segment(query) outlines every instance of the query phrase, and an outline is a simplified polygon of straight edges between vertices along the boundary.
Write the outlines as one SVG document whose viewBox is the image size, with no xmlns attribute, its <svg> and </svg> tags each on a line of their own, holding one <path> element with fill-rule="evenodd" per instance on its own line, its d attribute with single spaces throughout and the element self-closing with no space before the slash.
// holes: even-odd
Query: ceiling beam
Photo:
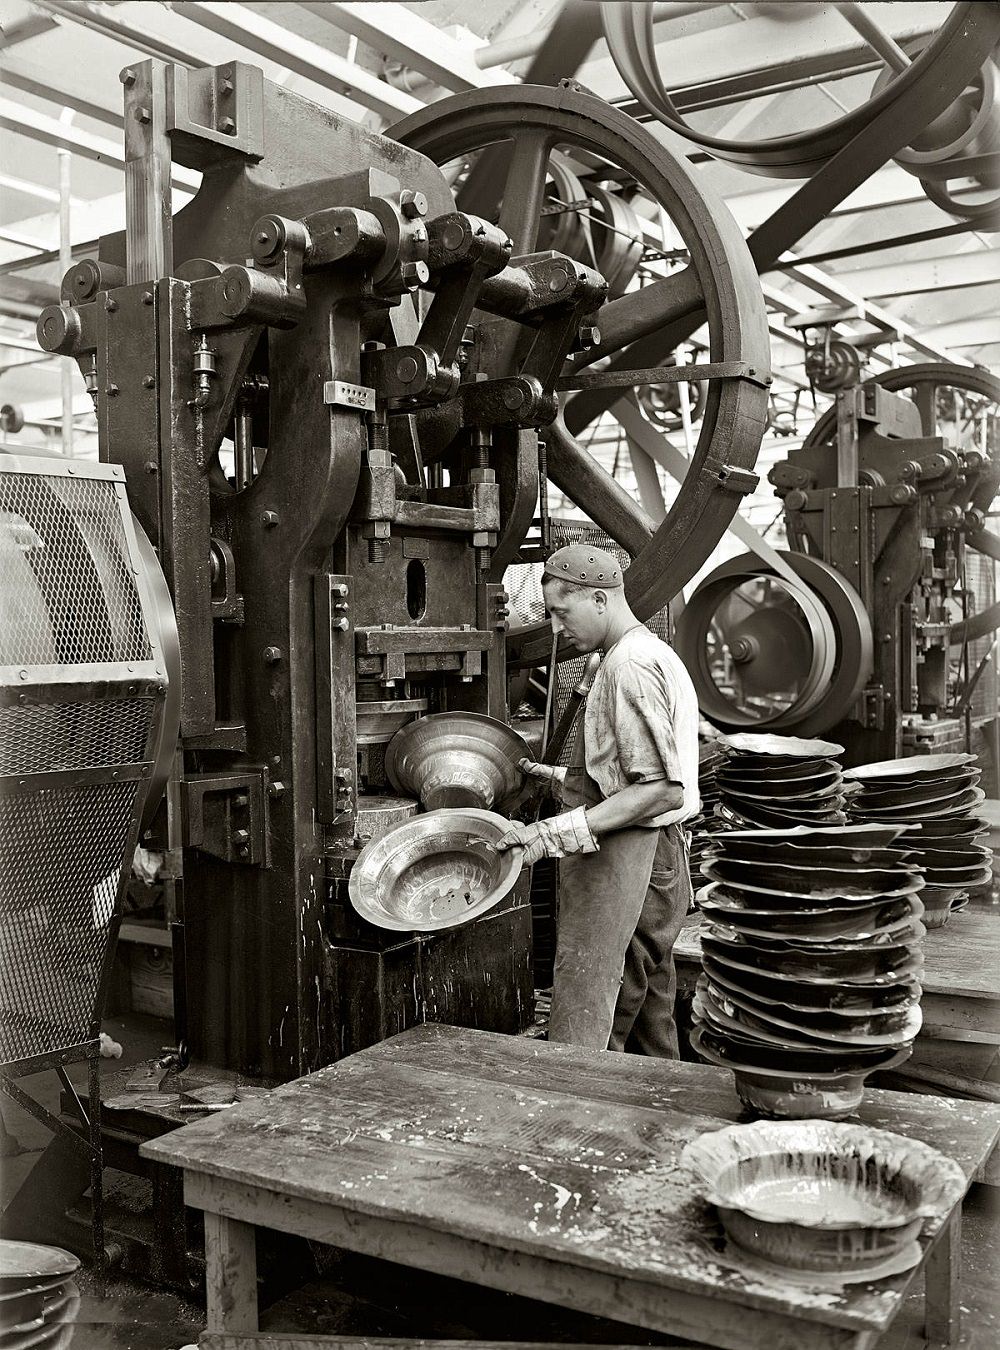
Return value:
<svg viewBox="0 0 1000 1350">
<path fill-rule="evenodd" d="M 64 149 L 88 159 L 124 170 L 125 164 L 124 146 L 119 142 L 87 132 L 8 99 L 0 98 L 0 127 L 58 149 Z M 194 192 L 202 179 L 199 173 L 175 164 L 172 169 L 173 187 Z"/>
<path fill-rule="evenodd" d="M 393 3 L 340 3 L 336 0 L 327 0 L 323 3 L 303 3 L 298 6 L 340 30 L 353 36 L 375 50 L 422 74 L 434 84 L 455 92 L 517 82 L 508 72 L 495 69 L 483 70 L 476 64 L 474 46 L 462 44 L 403 4 Z"/>
<path fill-rule="evenodd" d="M 922 331 L 933 336 L 935 342 L 943 346 L 964 348 L 982 346 L 997 342 L 1000 337 L 1000 318 L 995 313 L 983 317 L 953 320 L 930 326 Z"/>
<path fill-rule="evenodd" d="M 920 259 L 912 259 L 836 273 L 839 282 L 866 296 L 890 295 L 1000 282 L 1000 247 Z"/>
<path fill-rule="evenodd" d="M 9 191 L 33 197 L 39 200 L 58 205 L 60 199 L 60 195 L 57 189 L 44 186 L 11 174 L 0 172 L 0 187 Z M 72 197 L 71 202 L 73 206 L 85 205 L 84 199 Z"/>
<path fill-rule="evenodd" d="M 895 330 L 902 341 L 912 349 L 933 360 L 969 364 L 967 359 L 947 350 L 947 344 L 940 340 L 930 341 L 924 335 L 925 329 L 914 326 L 888 310 L 871 302 L 842 283 L 841 279 L 810 264 L 797 264 L 793 253 L 785 253 L 781 258 L 790 264 L 785 270 L 789 277 L 828 300 L 847 306 L 859 306 L 863 319 L 878 328 Z"/>
<path fill-rule="evenodd" d="M 61 63 L 40 64 L 16 57 L 4 59 L 0 83 L 34 97 L 66 107 L 79 114 L 117 128 L 122 124 L 120 89 L 116 84 L 108 94 L 103 88 L 97 88 L 86 67 L 76 66 L 67 67 Z"/>
<path fill-rule="evenodd" d="M 424 106 L 419 99 L 380 80 L 363 68 L 237 3 L 216 3 L 212 0 L 191 0 L 174 6 L 176 14 L 285 66 L 290 70 L 391 120 L 406 116 Z"/>
<path fill-rule="evenodd" d="M 358 104 L 320 83 L 293 74 L 287 62 L 269 59 L 237 38 L 221 38 L 179 16 L 176 10 L 142 0 L 131 0 L 111 6 L 91 0 L 32 0 L 35 4 L 66 22 L 82 26 L 124 45 L 136 53 L 195 69 L 234 60 L 233 41 L 237 46 L 237 58 L 251 60 L 261 68 L 266 79 L 281 84 L 342 116 L 357 119 L 363 111 Z"/>
</svg>

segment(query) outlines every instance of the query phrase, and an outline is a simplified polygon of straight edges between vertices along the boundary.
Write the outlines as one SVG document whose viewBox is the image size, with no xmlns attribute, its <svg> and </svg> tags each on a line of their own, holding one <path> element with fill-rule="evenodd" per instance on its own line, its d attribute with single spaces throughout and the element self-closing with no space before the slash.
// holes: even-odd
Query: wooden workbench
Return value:
<svg viewBox="0 0 1000 1350">
<path fill-rule="evenodd" d="M 750 1272 L 727 1252 L 716 1219 L 677 1160 L 685 1142 L 741 1116 L 730 1073 L 713 1067 L 585 1050 L 430 1024 L 414 1029 L 326 1069 L 143 1145 L 144 1156 L 184 1168 L 186 1202 L 205 1211 L 209 1331 L 253 1332 L 257 1327 L 254 1226 L 278 1229 L 385 1259 L 733 1350 L 868 1350 L 894 1317 L 921 1268 L 874 1284 L 823 1293 Z M 877 1091 L 867 1094 L 861 1119 L 921 1139 L 957 1159 L 970 1179 L 1000 1135 L 1000 1107 Z M 947 1342 L 958 1306 L 955 1284 L 959 1206 L 924 1241 L 930 1330 Z"/>
</svg>

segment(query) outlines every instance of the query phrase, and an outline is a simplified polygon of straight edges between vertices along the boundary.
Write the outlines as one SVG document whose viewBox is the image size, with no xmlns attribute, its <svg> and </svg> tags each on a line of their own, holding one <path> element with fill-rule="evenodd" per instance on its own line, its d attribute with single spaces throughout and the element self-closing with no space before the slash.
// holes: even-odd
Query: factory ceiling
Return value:
<svg viewBox="0 0 1000 1350">
<path fill-rule="evenodd" d="M 428 0 L 424 3 L 103 3 L 99 0 L 0 0 L 0 128 L 0 404 L 18 404 L 43 437 L 60 421 L 60 360 L 38 352 L 33 324 L 40 307 L 55 300 L 69 250 L 74 259 L 94 254 L 98 236 L 124 227 L 120 70 L 150 55 L 195 67 L 236 58 L 263 67 L 266 76 L 377 130 L 452 92 L 522 81 L 561 0 Z M 803 390 L 802 337 L 792 320 L 826 306 L 839 314 L 846 333 L 883 335 L 871 358 L 874 368 L 935 359 L 1000 369 L 1000 237 L 930 202 L 917 178 L 891 159 L 798 239 L 762 276 L 769 310 L 778 390 Z M 653 7 L 659 76 L 699 133 L 741 141 L 784 136 L 828 121 L 865 102 L 884 67 L 872 44 L 888 59 L 940 30 L 953 5 L 919 0 L 909 4 L 661 4 Z M 796 194 L 799 181 L 755 173 L 706 155 L 697 145 L 650 119 L 619 73 L 601 37 L 572 74 L 584 87 L 638 115 L 720 193 L 747 235 Z M 639 204 L 648 249 L 670 249 L 670 227 L 652 206 Z M 74 369 L 74 412 L 84 437 L 93 422 L 89 401 Z M 176 210 L 196 189 L 198 174 L 179 168 L 174 181 Z M 60 175 L 65 200 L 63 254 L 60 262 Z M 996 113 L 987 99 L 987 133 L 996 136 Z M 575 0 L 580 11 L 598 6 Z"/>
</svg>

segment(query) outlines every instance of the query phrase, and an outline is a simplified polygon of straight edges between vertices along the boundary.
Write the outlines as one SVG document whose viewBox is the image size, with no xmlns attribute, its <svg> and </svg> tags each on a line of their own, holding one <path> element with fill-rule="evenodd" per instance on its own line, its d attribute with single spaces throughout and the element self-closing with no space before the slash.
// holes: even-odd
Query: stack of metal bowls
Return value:
<svg viewBox="0 0 1000 1350">
<path fill-rule="evenodd" d="M 0 1346 L 14 1350 L 58 1350 L 69 1345 L 73 1337 L 80 1300 L 79 1293 L 73 1277 L 81 1264 L 77 1257 L 63 1249 L 24 1242 L 4 1240 L 0 1242 Z"/>
<path fill-rule="evenodd" d="M 823 826 L 846 823 L 843 775 L 835 757 L 843 753 L 843 746 L 820 740 L 765 734 L 738 733 L 724 738 L 728 753 L 726 763 L 715 772 L 721 799 L 716 813 L 729 825 L 777 828 L 790 824 Z"/>
<path fill-rule="evenodd" d="M 716 809 L 721 801 L 721 791 L 718 781 L 718 772 L 727 763 L 728 753 L 719 738 L 699 738 L 699 793 L 701 804 L 699 814 L 688 823 L 691 834 L 690 864 L 693 871 L 699 866 L 706 852 L 711 848 L 713 832 L 723 827 L 723 823 L 716 814 Z"/>
<path fill-rule="evenodd" d="M 878 762 L 847 770 L 844 776 L 852 792 L 849 803 L 850 817 L 857 822 L 881 822 L 904 827 L 896 848 L 905 849 L 907 858 L 918 864 L 925 881 L 920 896 L 925 909 L 924 922 L 928 928 L 941 928 L 955 911 L 968 903 L 969 892 L 989 882 L 993 855 L 982 843 L 988 831 L 988 822 L 973 814 L 986 795 L 976 785 L 980 776 L 973 755 L 964 753 L 939 753 Z"/>
<path fill-rule="evenodd" d="M 759 1114 L 780 1117 L 838 1118 L 858 1108 L 867 1074 L 896 1065 L 908 1056 L 921 1023 L 919 978 L 922 968 L 923 908 L 919 896 L 924 877 L 897 844 L 903 826 L 860 825 L 772 830 L 733 830 L 716 837 L 715 852 L 700 868 L 709 882 L 695 897 L 707 921 L 702 932 L 703 971 L 695 993 L 693 1047 L 707 1061 L 733 1069 L 740 1098 Z"/>
</svg>

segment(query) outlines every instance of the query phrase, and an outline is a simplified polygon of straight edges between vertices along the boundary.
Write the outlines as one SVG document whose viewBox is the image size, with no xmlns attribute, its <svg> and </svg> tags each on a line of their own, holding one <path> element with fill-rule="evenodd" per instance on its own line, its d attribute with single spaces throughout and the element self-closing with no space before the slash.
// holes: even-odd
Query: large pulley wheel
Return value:
<svg viewBox="0 0 1000 1350">
<path fill-rule="evenodd" d="M 784 578 L 750 552 L 728 561 L 711 573 L 694 592 L 678 622 L 674 643 L 694 680 L 701 711 L 712 722 L 727 731 L 757 728 L 809 735 L 829 728 L 848 715 L 874 669 L 871 623 L 855 590 L 832 567 L 805 554 L 782 553 L 797 579 Z"/>
<path fill-rule="evenodd" d="M 909 64 L 876 86 L 867 102 L 824 125 L 770 138 L 736 140 L 700 131 L 685 120 L 664 85 L 658 67 L 653 30 L 653 3 L 602 3 L 600 7 L 604 33 L 613 62 L 627 87 L 650 115 L 667 127 L 721 159 L 754 173 L 775 177 L 804 178 L 818 171 L 872 121 L 919 82 L 935 80 L 934 66 L 942 51 L 951 48 L 952 41 L 978 19 L 980 6 L 968 2 L 955 4 L 930 41 Z M 875 42 L 875 51 L 884 50 L 886 45 L 872 24 L 865 40 Z M 787 6 L 787 17 L 793 21 L 807 6 Z M 925 128 L 919 124 L 913 127 L 915 137 Z M 975 65 L 969 71 L 970 78 L 976 77 Z"/>
<path fill-rule="evenodd" d="M 473 160 L 456 193 L 461 209 L 494 218 L 511 237 L 518 255 L 535 250 L 552 152 L 627 176 L 668 214 L 691 257 L 685 268 L 608 303 L 597 316 L 602 342 L 573 363 L 578 368 L 659 330 L 684 313 L 706 310 L 710 362 L 736 362 L 748 376 L 711 381 L 697 445 L 685 480 L 665 520 L 657 528 L 625 490 L 577 442 L 561 420 L 546 430 L 548 477 L 633 558 L 626 576 L 627 597 L 638 616 L 644 620 L 660 610 L 709 557 L 729 524 L 748 485 L 738 471 L 753 469 L 766 424 L 769 346 L 765 308 L 756 271 L 744 239 L 724 203 L 695 178 L 684 160 L 670 152 L 628 115 L 571 86 L 555 87 L 487 88 L 440 101 L 397 124 L 386 134 L 442 165 Z M 552 637 L 543 623 L 512 630 L 507 649 L 512 666 L 534 665 L 548 661 Z"/>
<path fill-rule="evenodd" d="M 918 364 L 889 370 L 871 377 L 871 382 L 892 393 L 900 393 L 912 399 L 918 411 L 923 436 L 942 436 L 949 447 L 979 452 L 993 467 L 972 499 L 972 505 L 985 515 L 992 503 L 1000 473 L 1000 378 L 980 369 L 943 362 Z M 974 641 L 1000 628 L 1000 600 L 962 622 L 952 625 L 952 645 Z M 832 462 L 836 452 L 836 409 L 832 407 L 821 416 L 803 441 L 802 450 L 827 446 Z M 965 546 L 994 559 L 1000 559 L 1000 537 L 984 528 L 966 531 Z"/>
</svg>

